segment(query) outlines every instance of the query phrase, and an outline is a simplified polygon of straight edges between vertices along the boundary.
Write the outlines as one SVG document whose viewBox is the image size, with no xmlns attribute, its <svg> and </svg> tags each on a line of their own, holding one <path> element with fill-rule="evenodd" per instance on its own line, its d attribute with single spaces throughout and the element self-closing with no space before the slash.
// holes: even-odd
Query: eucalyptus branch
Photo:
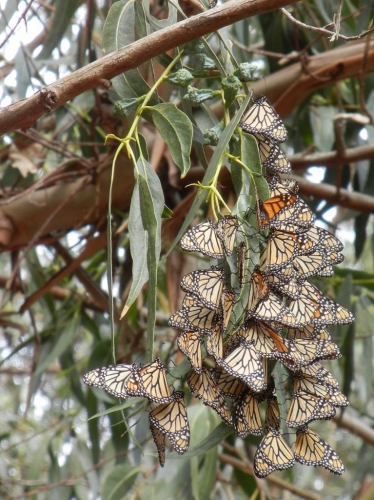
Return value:
<svg viewBox="0 0 374 500">
<path fill-rule="evenodd" d="M 98 87 L 110 88 L 111 84 L 110 79 L 130 69 L 137 68 L 143 63 L 159 55 L 183 44 L 201 37 L 245 18 L 272 11 L 287 5 L 296 3 L 300 0 L 237 0 L 207 11 L 169 27 L 160 30 L 99 59 L 49 85 L 29 98 L 24 99 L 4 108 L 0 112 L 0 134 L 7 133 L 13 130 L 30 127 L 39 118 L 86 91 Z"/>
<path fill-rule="evenodd" d="M 327 29 L 314 26 L 308 25 L 298 20 L 291 15 L 285 8 L 281 8 L 282 13 L 293 23 L 298 26 L 311 31 L 315 31 L 321 33 L 326 34 L 330 36 L 330 41 L 335 41 L 339 37 L 344 40 L 347 41 L 357 40 L 365 37 L 369 34 L 374 31 L 374 25 L 370 28 L 359 35 L 349 36 L 342 35 L 339 33 L 337 27 L 335 32 Z"/>
</svg>

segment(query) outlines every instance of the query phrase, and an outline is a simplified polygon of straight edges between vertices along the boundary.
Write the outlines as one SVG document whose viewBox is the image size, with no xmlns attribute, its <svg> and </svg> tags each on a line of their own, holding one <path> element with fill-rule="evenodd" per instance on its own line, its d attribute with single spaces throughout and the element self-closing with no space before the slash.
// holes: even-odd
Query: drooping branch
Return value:
<svg viewBox="0 0 374 500">
<path fill-rule="evenodd" d="M 86 91 L 96 87 L 110 87 L 110 79 L 130 69 L 138 67 L 143 63 L 165 52 L 245 18 L 274 10 L 298 2 L 299 0 L 238 0 L 230 2 L 158 31 L 125 47 L 105 56 L 98 60 L 62 78 L 30 97 L 17 102 L 5 108 L 0 111 L 0 135 L 17 129 L 31 127 L 38 118 Z"/>
</svg>

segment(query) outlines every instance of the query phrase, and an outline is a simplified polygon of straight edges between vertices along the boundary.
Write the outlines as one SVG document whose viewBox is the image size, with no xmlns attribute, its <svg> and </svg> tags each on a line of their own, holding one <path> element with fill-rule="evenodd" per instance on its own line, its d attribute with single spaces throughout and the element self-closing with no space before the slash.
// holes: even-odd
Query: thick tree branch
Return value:
<svg viewBox="0 0 374 500">
<path fill-rule="evenodd" d="M 374 71 L 374 40 L 361 40 L 357 42 L 350 42 L 344 45 L 340 45 L 333 49 L 291 65 L 269 76 L 254 83 L 251 87 L 256 93 L 266 94 L 268 98 L 275 106 L 282 119 L 288 115 L 314 92 L 334 82 L 353 77 L 357 77 L 361 73 L 363 60 L 365 59 L 365 70 L 366 74 Z"/>
<path fill-rule="evenodd" d="M 301 177 L 296 175 L 292 175 L 292 178 L 298 181 L 300 185 L 300 193 L 312 196 L 317 199 L 323 199 L 331 202 L 334 204 L 362 212 L 370 213 L 374 213 L 374 197 L 368 195 L 350 191 L 346 189 L 337 189 L 336 187 L 323 183 L 312 183 Z"/>
<path fill-rule="evenodd" d="M 287 5 L 296 3 L 300 0 L 235 0 L 176 24 L 153 33 L 148 36 L 110 54 L 72 73 L 43 89 L 29 98 L 24 99 L 7 107 L 0 111 L 0 135 L 21 128 L 28 128 L 40 117 L 86 91 L 96 87 L 104 86 L 110 86 L 109 80 L 125 71 L 135 68 L 154 57 L 192 40 L 196 39 L 245 18 L 274 10 Z"/>
<path fill-rule="evenodd" d="M 330 152 L 326 152 L 307 154 L 303 154 L 301 153 L 289 156 L 288 158 L 292 166 L 293 170 L 303 169 L 312 166 L 336 167 L 341 160 L 339 159 L 336 151 L 332 151 Z M 349 163 L 374 158 L 374 146 L 362 146 L 354 148 L 345 149 L 343 158 L 344 162 Z"/>
</svg>

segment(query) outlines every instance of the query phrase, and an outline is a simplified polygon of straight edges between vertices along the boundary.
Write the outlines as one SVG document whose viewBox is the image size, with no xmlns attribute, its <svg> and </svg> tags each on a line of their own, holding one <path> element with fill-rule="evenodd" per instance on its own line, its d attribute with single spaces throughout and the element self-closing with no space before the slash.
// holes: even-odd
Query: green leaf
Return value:
<svg viewBox="0 0 374 500">
<path fill-rule="evenodd" d="M 203 465 L 200 469 L 199 480 L 198 487 L 199 485 L 199 495 L 201 499 L 206 499 L 210 497 L 212 491 L 213 491 L 216 478 L 217 461 L 218 451 L 216 446 L 205 454 Z"/>
<path fill-rule="evenodd" d="M 67 350 L 72 344 L 77 331 L 80 320 L 79 315 L 75 315 L 72 320 L 60 333 L 57 338 L 56 342 L 54 342 L 52 349 L 48 352 L 44 358 L 43 357 L 39 358 L 39 363 L 35 371 L 35 375 L 40 374 L 45 371 L 47 367 L 51 364 Z"/>
<path fill-rule="evenodd" d="M 130 250 L 132 258 L 132 282 L 128 297 L 123 311 L 121 317 L 125 316 L 124 315 L 137 298 L 143 286 L 148 280 L 147 254 L 148 240 L 148 235 L 144 228 L 141 215 L 139 183 L 135 182 L 133 194 L 131 199 L 129 215 L 129 230 Z"/>
<path fill-rule="evenodd" d="M 240 158 L 241 162 L 252 172 L 252 175 L 236 162 L 232 160 L 231 167 L 233 181 L 237 195 L 237 201 L 234 211 L 242 216 L 248 213 L 248 208 L 254 209 L 256 204 L 257 198 L 264 200 L 269 198 L 269 189 L 268 184 L 262 174 L 262 168 L 260 160 L 257 141 L 252 135 L 240 132 L 240 141 L 234 150 L 234 155 Z M 256 215 L 252 211 L 253 217 L 248 220 L 252 226 L 257 227 Z"/>
<path fill-rule="evenodd" d="M 334 118 L 339 112 L 338 108 L 331 106 L 312 106 L 310 113 L 310 120 L 313 132 L 313 141 L 320 151 L 330 151 L 334 143 L 335 139 L 334 127 L 333 122 Z"/>
<path fill-rule="evenodd" d="M 133 464 L 125 463 L 114 467 L 105 479 L 102 490 L 101 495 L 106 500 L 122 500 L 128 496 L 130 490 L 134 484 L 137 476 L 140 471 L 140 468 L 134 468 Z"/>
<path fill-rule="evenodd" d="M 147 309 L 148 313 L 147 322 L 147 359 L 150 361 L 153 357 L 153 339 L 156 320 L 157 284 L 157 269 L 160 257 L 161 247 L 161 219 L 164 207 L 164 199 L 162 187 L 159 179 L 157 175 L 150 164 L 144 160 L 139 159 L 137 165 L 140 173 L 138 176 L 140 199 L 141 214 L 143 226 L 148 236 L 147 261 L 149 279 Z"/>
<path fill-rule="evenodd" d="M 77 0 L 65 0 L 63 1 L 55 2 L 56 9 L 53 16 L 52 24 L 48 30 L 46 39 L 42 46 L 42 50 L 37 57 L 38 60 L 47 59 L 55 48 L 59 45 L 68 27 L 70 27 L 72 18 L 75 12 L 81 3 Z"/>
<path fill-rule="evenodd" d="M 173 104 L 169 103 L 162 103 L 152 107 L 152 114 L 154 123 L 159 132 L 169 148 L 170 152 L 175 163 L 181 171 L 182 178 L 186 175 L 190 167 L 190 155 L 193 131 L 192 125 L 188 117 Z"/>
<path fill-rule="evenodd" d="M 158 19 L 150 14 L 150 0 L 141 0 L 145 7 L 145 11 L 147 18 L 148 22 L 153 29 L 155 31 L 174 25 L 177 21 L 177 10 L 175 6 L 170 2 L 168 5 L 169 14 L 168 18 L 164 19 Z"/>
<path fill-rule="evenodd" d="M 121 0 L 114 3 L 110 9 L 104 25 L 102 36 L 102 50 L 106 55 L 136 41 L 135 32 L 136 27 L 135 22 L 135 11 L 134 6 L 135 0 Z M 148 93 L 150 88 L 140 74 L 139 69 L 131 69 L 112 79 L 112 84 L 121 99 L 127 99 L 139 97 Z M 155 101 L 150 104 L 160 102 L 156 96 Z"/>
</svg>

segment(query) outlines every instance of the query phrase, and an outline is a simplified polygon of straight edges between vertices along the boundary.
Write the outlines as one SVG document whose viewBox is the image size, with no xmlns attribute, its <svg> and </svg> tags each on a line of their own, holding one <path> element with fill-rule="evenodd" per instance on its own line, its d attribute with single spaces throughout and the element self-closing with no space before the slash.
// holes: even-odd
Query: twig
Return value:
<svg viewBox="0 0 374 500">
<path fill-rule="evenodd" d="M 289 156 L 288 158 L 292 166 L 292 170 L 297 170 L 307 168 L 310 166 L 314 166 L 335 167 L 338 163 L 336 150 L 331 152 L 307 153 L 299 153 Z M 344 161 L 348 163 L 374 158 L 374 146 L 370 145 L 366 145 L 353 148 L 346 149 L 344 153 Z"/>
<path fill-rule="evenodd" d="M 315 31 L 326 34 L 331 36 L 331 41 L 335 40 L 336 34 L 335 32 L 326 29 L 308 25 L 294 18 L 285 8 L 281 8 L 282 13 L 293 23 L 303 28 L 308 30 Z M 351 36 L 347 36 L 339 34 L 339 37 L 344 40 L 348 41 L 361 39 L 369 34 L 374 31 L 374 25 L 370 28 L 362 33 L 358 35 Z"/>
<path fill-rule="evenodd" d="M 334 19 L 333 19 L 335 31 L 334 35 L 330 38 L 330 42 L 332 42 L 338 39 L 339 37 L 341 20 L 342 4 L 342 0 L 339 0 L 339 4 L 338 7 L 337 12 L 338 13 L 334 14 Z"/>
<path fill-rule="evenodd" d="M 362 61 L 362 65 L 359 74 L 359 97 L 361 108 L 365 114 L 370 118 L 370 124 L 374 125 L 374 118 L 366 105 L 364 87 L 364 82 L 365 76 L 367 72 L 368 59 L 369 53 L 370 37 L 368 37 L 366 41 L 365 46 L 364 55 Z M 374 25 L 373 21 L 372 24 Z"/>
<path fill-rule="evenodd" d="M 13 34 L 22 20 L 25 20 L 25 17 L 28 11 L 31 7 L 31 6 L 34 1 L 35 0 L 30 0 L 24 11 L 19 18 L 17 22 L 6 37 L 4 41 L 0 43 L 0 49 L 1 49 Z"/>
</svg>

